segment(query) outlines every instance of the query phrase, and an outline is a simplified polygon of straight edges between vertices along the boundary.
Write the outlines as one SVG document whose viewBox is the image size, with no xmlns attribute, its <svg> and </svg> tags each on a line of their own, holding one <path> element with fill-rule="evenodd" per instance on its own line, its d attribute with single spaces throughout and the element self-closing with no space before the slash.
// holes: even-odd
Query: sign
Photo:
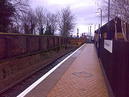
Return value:
<svg viewBox="0 0 129 97">
<path fill-rule="evenodd" d="M 113 52 L 113 41 L 111 40 L 104 40 L 104 48 L 111 53 Z"/>
</svg>

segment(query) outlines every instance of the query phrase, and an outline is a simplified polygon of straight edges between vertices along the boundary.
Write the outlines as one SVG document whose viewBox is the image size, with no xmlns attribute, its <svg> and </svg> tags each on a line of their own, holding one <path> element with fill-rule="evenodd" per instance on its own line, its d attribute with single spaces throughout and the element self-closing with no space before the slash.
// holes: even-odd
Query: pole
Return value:
<svg viewBox="0 0 129 97">
<path fill-rule="evenodd" d="M 101 8 L 97 9 L 100 10 L 100 28 L 102 25 L 102 9 Z"/>
<path fill-rule="evenodd" d="M 89 24 L 88 27 L 88 36 L 90 32 Z"/>
<path fill-rule="evenodd" d="M 109 22 L 110 20 L 110 0 L 108 0 L 108 33 L 110 34 L 111 33 L 110 30 Z"/>
<path fill-rule="evenodd" d="M 108 0 L 108 23 L 110 20 L 110 0 Z"/>
<path fill-rule="evenodd" d="M 102 9 L 100 9 L 101 13 L 101 27 L 102 25 Z"/>
<path fill-rule="evenodd" d="M 90 35 L 91 37 L 91 32 L 92 26 L 90 24 Z"/>
</svg>

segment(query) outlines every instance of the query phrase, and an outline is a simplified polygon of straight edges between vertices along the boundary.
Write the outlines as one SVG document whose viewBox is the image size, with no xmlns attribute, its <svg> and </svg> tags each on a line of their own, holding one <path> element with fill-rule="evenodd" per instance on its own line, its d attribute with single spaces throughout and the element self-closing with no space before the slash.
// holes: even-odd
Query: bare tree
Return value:
<svg viewBox="0 0 129 97">
<path fill-rule="evenodd" d="M 47 24 L 49 27 L 50 29 L 51 27 L 51 35 L 55 35 L 54 34 L 57 29 L 57 15 L 56 14 L 48 13 L 47 14 Z"/>
<path fill-rule="evenodd" d="M 51 24 L 50 26 L 47 22 L 46 29 L 44 35 L 53 35 L 52 32 Z"/>
<path fill-rule="evenodd" d="M 59 31 L 61 32 L 61 36 L 68 37 L 69 36 L 71 31 L 74 29 L 75 25 L 75 21 L 74 20 L 75 18 L 70 9 L 71 8 L 65 8 L 61 10 L 61 13 L 60 11 L 58 15 L 58 19 L 59 23 L 58 21 L 59 25 Z"/>
<path fill-rule="evenodd" d="M 29 34 L 36 34 L 36 30 L 35 32 L 37 24 L 37 18 L 34 11 L 33 10 L 29 10 L 31 11 L 28 11 L 28 13 L 26 13 L 22 16 L 21 21 L 21 26 L 23 29 L 24 33 Z"/>
<path fill-rule="evenodd" d="M 129 8 L 129 1 L 127 0 L 111 0 L 110 9 L 110 15 L 111 13 L 110 18 L 113 18 L 117 16 L 118 17 L 119 17 L 124 20 L 129 22 L 129 10 L 128 12 Z M 105 11 L 102 12 L 106 12 L 104 14 L 104 17 L 107 17 L 108 15 L 108 11 L 107 13 L 108 9 L 108 2 L 106 1 L 103 2 L 107 5 L 105 6 L 104 7 Z"/>
<path fill-rule="evenodd" d="M 12 23 L 12 25 L 10 27 L 10 32 L 16 32 L 15 29 L 17 30 L 17 33 L 21 33 L 21 30 L 19 29 L 23 28 L 21 26 L 21 22 L 22 20 L 24 15 L 27 14 L 30 8 L 29 5 L 29 0 L 8 0 L 12 5 L 15 9 L 13 17 L 11 17 Z"/>
<path fill-rule="evenodd" d="M 3 32 L 8 32 L 9 26 L 10 24 L 11 26 L 12 22 L 11 17 L 15 16 L 14 15 L 15 9 L 11 3 L 7 0 L 0 0 L 0 31 Z"/>
<path fill-rule="evenodd" d="M 37 24 L 37 27 L 39 31 L 39 33 L 41 36 L 44 32 L 44 30 L 47 24 L 46 16 L 47 10 L 43 8 L 39 7 L 37 8 L 36 9 Z"/>
</svg>

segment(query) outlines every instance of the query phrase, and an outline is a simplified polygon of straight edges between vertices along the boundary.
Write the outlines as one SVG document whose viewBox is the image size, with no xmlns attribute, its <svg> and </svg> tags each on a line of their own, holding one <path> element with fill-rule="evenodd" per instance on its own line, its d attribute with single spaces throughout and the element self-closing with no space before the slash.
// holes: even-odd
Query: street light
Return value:
<svg viewBox="0 0 129 97">
<path fill-rule="evenodd" d="M 108 0 L 108 33 L 110 33 L 110 28 L 109 24 L 110 18 L 110 0 Z"/>
<path fill-rule="evenodd" d="M 110 20 L 110 0 L 108 0 L 108 23 Z"/>
<path fill-rule="evenodd" d="M 100 10 L 101 19 L 100 24 L 101 27 L 102 25 L 102 9 L 100 8 L 97 9 Z M 98 13 L 98 12 L 97 11 L 97 13 Z"/>
</svg>

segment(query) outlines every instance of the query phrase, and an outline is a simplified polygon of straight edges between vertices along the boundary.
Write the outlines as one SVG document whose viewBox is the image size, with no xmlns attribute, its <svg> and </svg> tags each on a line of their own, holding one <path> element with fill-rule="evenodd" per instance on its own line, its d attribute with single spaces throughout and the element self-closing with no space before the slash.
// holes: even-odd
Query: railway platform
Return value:
<svg viewBox="0 0 129 97">
<path fill-rule="evenodd" d="M 69 56 L 51 70 L 41 78 L 34 83 L 20 94 L 16 97 L 109 97 L 109 94 L 108 89 L 105 82 L 103 73 L 97 56 L 95 46 L 92 44 L 84 44 Z"/>
</svg>

